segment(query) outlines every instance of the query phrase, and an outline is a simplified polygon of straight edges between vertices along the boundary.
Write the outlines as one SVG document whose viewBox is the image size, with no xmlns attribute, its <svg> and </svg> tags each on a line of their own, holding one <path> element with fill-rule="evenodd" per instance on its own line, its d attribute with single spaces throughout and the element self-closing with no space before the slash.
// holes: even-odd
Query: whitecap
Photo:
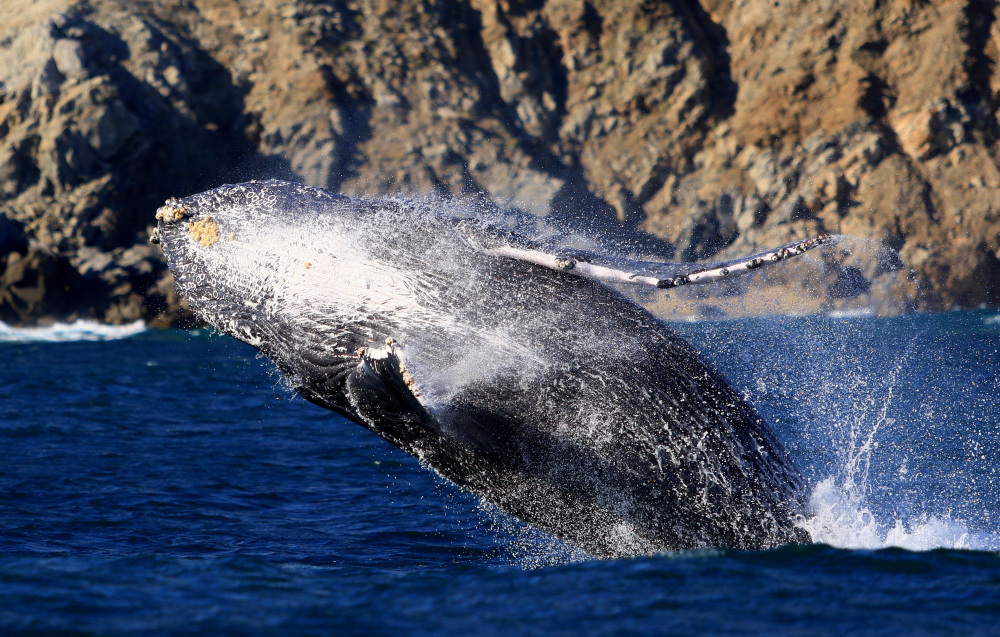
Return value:
<svg viewBox="0 0 1000 637">
<path fill-rule="evenodd" d="M 12 343 L 29 342 L 62 342 L 85 341 L 101 341 L 128 338 L 146 331 L 147 327 L 143 321 L 138 321 L 123 325 L 106 325 L 90 320 L 78 320 L 71 323 L 60 323 L 44 327 L 32 327 L 16 328 L 0 322 L 0 342 Z"/>
<path fill-rule="evenodd" d="M 857 308 L 852 308 L 837 310 L 830 310 L 826 315 L 831 318 L 840 319 L 851 319 L 869 317 L 875 314 L 871 308 L 865 307 L 861 307 Z"/>
</svg>

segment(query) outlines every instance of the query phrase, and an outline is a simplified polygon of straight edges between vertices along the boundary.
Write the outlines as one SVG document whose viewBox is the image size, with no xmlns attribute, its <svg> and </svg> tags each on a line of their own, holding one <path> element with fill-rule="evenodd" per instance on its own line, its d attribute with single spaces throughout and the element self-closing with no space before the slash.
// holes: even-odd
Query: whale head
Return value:
<svg viewBox="0 0 1000 637">
<path fill-rule="evenodd" d="M 290 272 L 302 268 L 293 245 L 303 241 L 301 219 L 317 219 L 316 210 L 330 210 L 330 205 L 347 199 L 323 190 L 277 181 L 257 181 L 235 185 L 228 185 L 187 197 L 169 199 L 156 212 L 157 225 L 150 240 L 161 245 L 180 294 L 199 317 L 217 329 L 258 347 L 264 344 L 265 338 L 261 332 L 275 321 L 270 303 L 286 288 Z"/>
</svg>

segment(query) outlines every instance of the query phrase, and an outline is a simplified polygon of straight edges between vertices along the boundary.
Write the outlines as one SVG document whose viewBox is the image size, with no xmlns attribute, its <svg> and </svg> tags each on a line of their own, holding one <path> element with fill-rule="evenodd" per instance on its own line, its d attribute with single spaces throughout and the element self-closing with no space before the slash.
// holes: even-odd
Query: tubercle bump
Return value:
<svg viewBox="0 0 1000 637">
<path fill-rule="evenodd" d="M 187 214 L 190 209 L 175 198 L 167 199 L 164 205 L 157 210 L 155 217 L 158 221 L 169 222 L 182 220 Z"/>
</svg>

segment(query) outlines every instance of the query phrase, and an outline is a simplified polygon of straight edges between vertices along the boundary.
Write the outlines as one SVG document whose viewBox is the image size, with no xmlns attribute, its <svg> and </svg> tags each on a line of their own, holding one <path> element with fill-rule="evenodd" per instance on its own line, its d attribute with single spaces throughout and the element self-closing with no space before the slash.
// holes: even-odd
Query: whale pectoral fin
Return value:
<svg viewBox="0 0 1000 637">
<path fill-rule="evenodd" d="M 487 254 L 521 260 L 569 274 L 606 282 L 653 286 L 659 288 L 670 288 L 693 283 L 706 283 L 749 272 L 760 267 L 781 261 L 820 246 L 834 243 L 836 239 L 829 234 L 788 244 L 746 257 L 729 261 L 712 263 L 667 263 L 614 258 L 592 252 L 564 252 L 544 246 L 527 242 L 492 247 L 486 250 Z"/>
<path fill-rule="evenodd" d="M 361 353 L 359 365 L 347 377 L 345 384 L 346 392 L 353 411 L 370 429 L 405 450 L 410 450 L 413 444 L 427 428 L 436 429 L 436 421 L 420 401 L 414 390 L 413 381 L 402 358 L 400 348 L 390 340 L 385 348 L 368 348 Z"/>
</svg>

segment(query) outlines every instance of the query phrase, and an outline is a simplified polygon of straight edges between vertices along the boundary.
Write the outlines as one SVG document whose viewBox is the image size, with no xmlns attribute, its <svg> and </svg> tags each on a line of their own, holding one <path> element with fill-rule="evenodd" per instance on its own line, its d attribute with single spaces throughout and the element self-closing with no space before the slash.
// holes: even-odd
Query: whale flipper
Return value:
<svg viewBox="0 0 1000 637">
<path fill-rule="evenodd" d="M 372 430 L 405 449 L 424 434 L 423 429 L 437 429 L 436 421 L 423 405 L 411 387 L 412 380 L 401 357 L 400 349 L 390 338 L 385 348 L 368 348 L 359 352 L 359 365 L 346 377 L 345 390 L 353 412 Z"/>
<path fill-rule="evenodd" d="M 486 250 L 487 254 L 521 260 L 562 272 L 605 282 L 644 285 L 660 288 L 670 288 L 693 283 L 706 283 L 745 273 L 765 265 L 778 262 L 803 253 L 818 246 L 832 243 L 834 239 L 830 234 L 788 244 L 746 257 L 728 261 L 712 263 L 669 263 L 623 259 L 585 251 L 561 251 L 541 244 L 525 241 L 492 247 Z"/>
<path fill-rule="evenodd" d="M 490 453 L 503 448 L 505 434 L 512 434 L 510 423 L 486 413 L 480 413 L 456 426 L 454 422 L 443 423 L 425 407 L 399 345 L 391 337 L 384 348 L 366 348 L 359 352 L 359 362 L 355 370 L 349 374 L 345 383 L 345 391 L 351 406 L 350 414 L 372 431 L 396 446 L 430 464 L 437 472 L 461 485 L 468 486 L 469 468 L 476 466 L 474 453 Z"/>
</svg>

